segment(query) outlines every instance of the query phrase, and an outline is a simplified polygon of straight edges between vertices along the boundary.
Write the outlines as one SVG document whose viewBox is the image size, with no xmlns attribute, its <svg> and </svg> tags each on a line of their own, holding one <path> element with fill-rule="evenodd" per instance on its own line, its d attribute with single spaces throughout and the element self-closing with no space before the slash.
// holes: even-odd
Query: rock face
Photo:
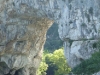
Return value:
<svg viewBox="0 0 100 75">
<path fill-rule="evenodd" d="M 36 75 L 36 71 L 40 63 L 42 57 L 42 53 L 43 47 L 46 37 L 45 38 L 46 32 L 51 25 L 52 25 L 53 21 L 47 18 L 46 19 L 44 15 L 43 17 L 36 14 L 41 12 L 36 12 L 39 10 L 36 10 L 32 7 L 31 6 L 34 6 L 34 3 L 30 4 L 32 3 L 28 0 L 0 0 L 0 75 Z M 32 1 L 34 0 L 30 0 Z"/>
<path fill-rule="evenodd" d="M 67 5 L 68 9 L 67 12 L 68 16 L 66 20 L 67 22 L 64 24 L 59 25 L 59 30 L 60 38 L 64 41 L 65 55 L 66 56 L 70 66 L 73 68 L 74 67 L 81 62 L 81 59 L 88 59 L 91 55 L 93 53 L 97 50 L 96 49 L 95 45 L 99 37 L 100 21 L 99 19 L 100 15 L 99 16 L 100 12 L 99 10 L 98 10 L 100 6 L 99 5 L 100 1 L 98 0 L 69 0 L 69 3 Z"/>
<path fill-rule="evenodd" d="M 60 38 L 64 41 L 65 56 L 66 56 L 69 63 L 69 64 L 72 68 L 81 62 L 80 58 L 81 59 L 86 59 L 90 57 L 92 53 L 94 53 L 96 50 L 95 46 L 94 48 L 93 46 L 99 37 L 100 19 L 100 9 L 99 11 L 100 5 L 100 1 L 98 0 L 0 0 L 0 75 L 36 75 L 36 71 L 38 67 L 41 60 L 43 47 L 45 40 L 46 31 L 47 31 L 54 21 L 59 24 L 59 28 L 58 30 Z"/>
<path fill-rule="evenodd" d="M 68 18 L 63 21 L 66 23 L 60 24 L 59 25 L 59 33 L 60 37 L 64 42 L 64 52 L 67 60 L 70 67 L 72 68 L 76 66 L 78 64 L 83 60 L 87 59 L 91 57 L 91 53 L 92 54 L 97 51 L 96 44 L 96 43 L 100 37 L 100 31 L 99 33 L 100 27 L 100 11 L 98 10 L 100 7 L 100 1 L 98 0 L 69 0 L 68 4 L 67 5 L 68 9 L 66 14 L 69 15 L 66 17 Z M 94 74 L 96 75 L 100 75 L 100 73 L 96 73 L 98 74 Z"/>
</svg>

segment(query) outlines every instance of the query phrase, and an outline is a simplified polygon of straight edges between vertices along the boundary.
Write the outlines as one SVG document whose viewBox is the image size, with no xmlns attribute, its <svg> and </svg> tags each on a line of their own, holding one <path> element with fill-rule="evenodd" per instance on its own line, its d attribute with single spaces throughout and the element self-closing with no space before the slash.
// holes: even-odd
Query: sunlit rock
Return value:
<svg viewBox="0 0 100 75">
<path fill-rule="evenodd" d="M 99 9 L 100 5 L 100 1 L 98 0 L 0 0 L 0 69 L 0 75 L 10 74 L 13 75 L 36 75 L 36 71 L 38 67 L 42 57 L 42 52 L 44 43 L 46 38 L 45 36 L 48 29 L 52 24 L 54 22 L 56 22 L 59 26 L 58 33 L 59 31 L 59 36 L 64 42 L 64 51 L 67 61 L 68 59 L 69 66 L 73 68 L 75 66 L 81 62 L 81 60 L 83 60 L 87 59 L 91 56 L 92 52 L 93 54 L 96 50 L 95 46 L 93 49 L 93 44 L 97 41 L 99 37 L 100 21 L 100 13 Z"/>
</svg>

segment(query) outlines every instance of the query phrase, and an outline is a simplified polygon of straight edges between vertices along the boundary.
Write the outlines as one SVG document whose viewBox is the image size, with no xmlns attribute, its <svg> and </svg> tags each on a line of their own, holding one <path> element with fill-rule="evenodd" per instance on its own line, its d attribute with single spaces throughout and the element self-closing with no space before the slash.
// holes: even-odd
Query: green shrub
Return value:
<svg viewBox="0 0 100 75">
<path fill-rule="evenodd" d="M 62 47 L 61 49 L 56 50 L 52 53 L 50 53 L 47 51 L 44 52 L 43 59 L 40 65 L 40 67 L 38 71 L 38 75 L 45 75 L 43 74 L 50 75 L 64 75 L 69 73 L 71 69 L 69 67 L 67 64 L 67 62 L 64 56 L 64 55 Z"/>
<path fill-rule="evenodd" d="M 48 70 L 50 73 L 50 69 L 51 71 L 52 69 L 54 74 L 51 75 L 61 75 L 68 74 L 70 70 L 69 65 L 68 67 L 67 62 L 64 56 L 63 49 L 57 49 L 59 50 L 55 50 L 53 53 L 49 54 L 46 55 L 46 62 L 50 67 Z M 51 66 L 52 66 L 53 67 L 51 67 Z M 48 75 L 48 74 L 47 73 L 47 75 Z"/>
<path fill-rule="evenodd" d="M 93 46 L 98 48 L 97 49 L 99 48 L 99 49 L 99 51 L 92 54 L 92 56 L 88 59 L 83 61 L 78 65 L 72 69 L 72 71 L 74 74 L 81 75 L 91 75 L 95 73 L 100 71 L 100 50 L 99 46 L 100 48 L 100 42 L 99 42 Z"/>
</svg>

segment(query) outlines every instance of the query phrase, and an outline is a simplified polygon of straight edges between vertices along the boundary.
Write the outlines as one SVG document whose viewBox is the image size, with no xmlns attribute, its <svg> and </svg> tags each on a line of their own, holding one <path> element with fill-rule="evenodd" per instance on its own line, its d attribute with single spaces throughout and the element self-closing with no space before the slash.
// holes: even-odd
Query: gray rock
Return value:
<svg viewBox="0 0 100 75">
<path fill-rule="evenodd" d="M 0 62 L 4 63 L 5 67 L 9 68 L 7 70 L 3 68 L 1 63 L 0 65 L 1 69 L 0 70 L 1 75 L 3 75 L 7 73 L 9 74 L 22 75 L 36 75 L 36 70 L 37 70 L 41 60 L 42 56 L 43 45 L 44 45 L 46 37 L 45 36 L 48 29 L 52 24 L 54 21 L 59 24 L 59 30 L 58 28 L 59 36 L 64 42 L 64 52 L 69 64 L 72 68 L 81 62 L 80 58 L 81 59 L 87 59 L 92 56 L 90 55 L 96 51 L 96 48 L 93 48 L 92 45 L 98 40 L 100 33 L 99 35 L 100 23 L 100 17 L 99 13 L 100 13 L 99 9 L 100 5 L 100 1 L 98 0 L 0 0 Z"/>
</svg>

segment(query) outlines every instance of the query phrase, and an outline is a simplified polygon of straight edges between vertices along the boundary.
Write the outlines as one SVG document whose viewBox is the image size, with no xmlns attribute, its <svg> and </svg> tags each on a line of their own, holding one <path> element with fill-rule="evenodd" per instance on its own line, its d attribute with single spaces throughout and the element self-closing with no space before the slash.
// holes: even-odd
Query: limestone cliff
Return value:
<svg viewBox="0 0 100 75">
<path fill-rule="evenodd" d="M 100 7 L 100 1 L 98 0 L 67 0 L 69 1 L 67 5 L 68 9 L 66 13 L 68 15 L 67 18 L 68 19 L 64 19 L 62 20 L 66 23 L 60 24 L 59 25 L 59 33 L 60 37 L 64 42 L 64 52 L 69 65 L 69 66 L 73 68 L 74 67 L 78 64 L 83 60 L 87 59 L 91 57 L 91 53 L 92 55 L 96 50 L 97 52 L 96 43 L 100 37 L 100 31 L 99 33 L 100 27 L 100 9 L 99 11 Z M 100 75 L 100 73 L 96 73 L 95 75 Z"/>
<path fill-rule="evenodd" d="M 33 0 L 4 0 L 0 0 L 0 75 L 32 75 L 36 75 L 36 70 L 38 67 L 42 57 L 42 53 L 43 47 L 46 37 L 45 38 L 46 32 L 51 25 L 52 25 L 53 21 L 47 18 L 44 17 L 46 16 L 39 16 L 40 10 L 38 13 L 38 10 L 34 8 L 34 2 Z"/>
<path fill-rule="evenodd" d="M 90 57 L 92 53 L 96 51 L 96 48 L 92 48 L 94 47 L 92 45 L 96 42 L 99 37 L 100 19 L 100 1 L 98 0 L 0 0 L 0 75 L 36 75 L 36 70 L 38 67 L 41 60 L 43 47 L 45 40 L 45 36 L 47 29 L 51 26 L 54 21 L 59 24 L 59 28 L 58 30 L 60 38 L 64 41 L 65 57 L 66 55 L 69 64 L 72 68 L 81 62 L 80 58 L 81 59 L 86 59 Z"/>
</svg>

